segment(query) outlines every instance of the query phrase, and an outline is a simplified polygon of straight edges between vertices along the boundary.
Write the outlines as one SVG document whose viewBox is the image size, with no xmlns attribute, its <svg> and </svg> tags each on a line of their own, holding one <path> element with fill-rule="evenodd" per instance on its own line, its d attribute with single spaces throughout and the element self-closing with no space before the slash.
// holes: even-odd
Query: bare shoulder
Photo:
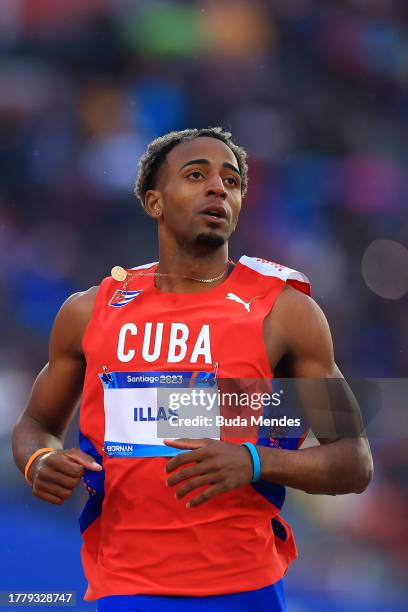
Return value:
<svg viewBox="0 0 408 612">
<path fill-rule="evenodd" d="M 98 287 L 92 287 L 85 291 L 75 293 L 68 297 L 66 301 L 62 305 L 57 315 L 55 322 L 62 322 L 68 325 L 82 325 L 86 326 L 90 319 L 98 291 Z"/>
<path fill-rule="evenodd" d="M 50 352 L 62 352 L 79 355 L 82 355 L 82 339 L 88 323 L 91 317 L 99 287 L 95 286 L 85 291 L 74 293 L 63 303 L 55 319 L 50 340 Z"/>
<path fill-rule="evenodd" d="M 91 314 L 95 302 L 99 287 L 98 286 L 94 286 L 84 291 L 77 292 L 68 297 L 61 307 L 60 312 L 64 311 L 68 314 L 74 316 L 82 316 L 87 314 Z"/>
<path fill-rule="evenodd" d="M 311 359 L 326 363 L 328 368 L 332 367 L 334 357 L 331 334 L 327 320 L 320 306 L 309 296 L 286 284 L 276 301 L 272 310 L 265 320 L 266 328 L 266 340 L 272 352 L 274 345 L 279 345 L 279 352 L 281 356 L 285 355 L 294 359 Z"/>
<path fill-rule="evenodd" d="M 281 323 L 286 321 L 289 326 L 304 324 L 310 325 L 312 323 L 319 324 L 326 320 L 325 316 L 322 310 L 315 300 L 308 295 L 286 284 L 279 295 L 271 312 L 271 319 L 278 318 Z"/>
</svg>

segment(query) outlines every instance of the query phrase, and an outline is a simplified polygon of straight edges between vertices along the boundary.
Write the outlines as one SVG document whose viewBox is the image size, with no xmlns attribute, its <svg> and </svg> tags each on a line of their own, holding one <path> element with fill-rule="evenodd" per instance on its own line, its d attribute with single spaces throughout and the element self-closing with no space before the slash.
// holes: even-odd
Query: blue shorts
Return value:
<svg viewBox="0 0 408 612">
<path fill-rule="evenodd" d="M 287 612 L 285 600 L 283 579 L 274 584 L 257 590 L 238 593 L 200 597 L 170 596 L 143 595 L 121 596 L 109 596 L 98 600 L 97 612 L 221 612 Z"/>
</svg>

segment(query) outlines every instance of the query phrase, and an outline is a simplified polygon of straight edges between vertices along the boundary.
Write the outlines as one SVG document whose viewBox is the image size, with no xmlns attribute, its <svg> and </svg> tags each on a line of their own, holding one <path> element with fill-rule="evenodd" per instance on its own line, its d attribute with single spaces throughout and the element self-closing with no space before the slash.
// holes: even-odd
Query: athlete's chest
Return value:
<svg viewBox="0 0 408 612">
<path fill-rule="evenodd" d="M 95 359 L 115 367 L 131 366 L 133 369 L 148 366 L 158 368 L 168 365 L 193 365 L 199 367 L 217 363 L 224 365 L 265 358 L 262 323 L 266 313 L 260 299 L 246 295 L 239 295 L 228 291 L 213 298 L 194 296 L 194 300 L 184 299 L 179 295 L 162 298 L 156 295 L 140 294 L 118 306 L 109 303 L 104 307 L 100 308 L 92 335 L 92 342 L 88 342 L 88 361 Z"/>
</svg>

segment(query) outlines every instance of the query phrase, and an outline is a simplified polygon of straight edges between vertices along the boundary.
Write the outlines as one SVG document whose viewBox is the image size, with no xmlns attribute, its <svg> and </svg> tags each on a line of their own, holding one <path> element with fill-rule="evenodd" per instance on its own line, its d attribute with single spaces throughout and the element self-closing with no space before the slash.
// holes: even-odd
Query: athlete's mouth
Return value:
<svg viewBox="0 0 408 612">
<path fill-rule="evenodd" d="M 219 221 L 226 220 L 227 216 L 227 214 L 226 209 L 222 206 L 216 205 L 212 205 L 205 208 L 205 209 L 201 211 L 201 214 L 214 221 Z"/>
</svg>

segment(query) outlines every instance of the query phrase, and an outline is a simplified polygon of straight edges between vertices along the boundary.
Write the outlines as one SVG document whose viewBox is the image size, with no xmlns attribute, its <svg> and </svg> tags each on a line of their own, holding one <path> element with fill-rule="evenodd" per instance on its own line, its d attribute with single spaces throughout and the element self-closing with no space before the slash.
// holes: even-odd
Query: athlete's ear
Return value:
<svg viewBox="0 0 408 612">
<path fill-rule="evenodd" d="M 149 216 L 155 218 L 159 218 L 162 213 L 162 203 L 161 194 L 159 190 L 148 190 L 145 195 L 144 205 L 145 209 Z"/>
</svg>

